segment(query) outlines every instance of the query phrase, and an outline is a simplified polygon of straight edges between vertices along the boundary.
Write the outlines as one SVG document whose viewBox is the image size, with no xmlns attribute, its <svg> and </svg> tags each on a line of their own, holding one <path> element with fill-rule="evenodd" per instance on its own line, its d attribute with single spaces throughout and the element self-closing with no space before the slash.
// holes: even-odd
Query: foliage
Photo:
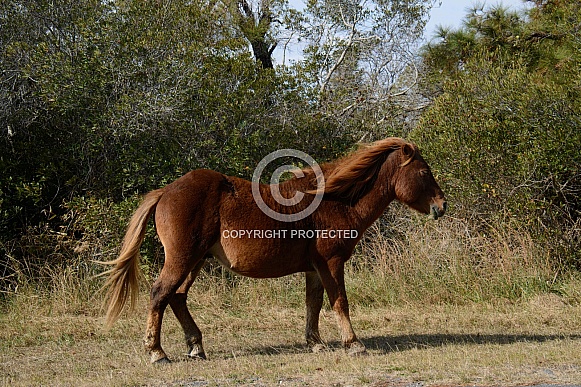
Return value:
<svg viewBox="0 0 581 387">
<path fill-rule="evenodd" d="M 367 1 L 313 1 L 308 2 L 303 14 L 299 31 L 306 44 L 304 51 L 305 60 L 295 65 L 296 69 L 307 76 L 316 85 L 321 109 L 328 114 L 361 120 L 367 128 L 393 113 L 394 102 L 393 98 L 403 93 L 413 85 L 417 77 L 417 68 L 413 77 L 403 76 L 410 69 L 415 67 L 414 53 L 428 18 L 428 13 L 434 1 L 419 0 Z"/>
<path fill-rule="evenodd" d="M 56 268 L 72 263 L 92 275 L 91 259 L 113 259 L 127 219 L 143 193 L 168 183 L 193 168 L 209 168 L 248 179 L 258 161 L 272 150 L 297 147 L 321 161 L 338 157 L 357 140 L 405 134 L 428 100 L 413 87 L 421 79 L 421 91 L 435 102 L 409 136 L 420 145 L 455 209 L 485 236 L 489 225 L 501 220 L 544 246 L 539 251 L 576 266 L 580 249 L 581 141 L 580 5 L 574 0 L 539 0 L 527 15 L 477 5 L 468 13 L 464 27 L 456 31 L 444 30 L 423 51 L 420 65 L 412 55 L 433 1 L 309 1 L 305 10 L 294 10 L 284 1 L 205 1 L 69 0 L 59 1 L 0 0 L 0 258 L 1 287 L 12 286 L 19 270 L 41 273 L 42 261 Z M 283 40 L 286 32 L 306 42 L 305 59 L 290 66 L 265 66 L 261 58 L 270 60 L 274 46 Z M 143 247 L 144 263 L 154 266 L 162 250 L 150 237 Z M 552 264 L 540 269 L 531 288 L 539 290 L 555 268 Z M 531 247 L 509 231 L 506 245 Z M 484 274 L 480 268 L 465 271 L 459 282 Z M 266 58 L 257 55 L 253 37 L 267 49 Z M 406 236 L 400 233 L 387 242 L 403 247 Z M 504 296 L 517 299 L 519 292 L 503 287 Z M 502 277 L 493 279 L 502 288 Z"/>
<path fill-rule="evenodd" d="M 534 8 L 526 18 L 497 7 L 473 10 L 467 17 L 464 29 L 456 31 L 440 31 L 440 40 L 425 47 L 423 57 L 429 72 L 426 78 L 442 90 L 412 136 L 426 149 L 426 154 L 435 167 L 454 203 L 468 211 L 497 220 L 512 216 L 563 248 L 565 256 L 574 257 L 580 243 L 578 228 L 581 212 L 578 198 L 581 191 L 581 70 L 581 51 L 578 27 L 581 20 L 581 7 L 577 1 L 549 1 Z"/>
<path fill-rule="evenodd" d="M 287 73 L 259 72 L 244 43 L 213 14 L 213 9 L 202 2 L 181 1 L 164 3 L 133 1 L 105 2 L 89 0 L 53 3 L 9 1 L 0 3 L 1 79 L 2 108 L 0 114 L 2 132 L 0 158 L 0 234 L 12 236 L 41 221 L 55 221 L 67 211 L 61 206 L 62 200 L 81 196 L 120 199 L 163 185 L 191 169 L 203 167 L 248 177 L 249 169 L 269 151 L 282 147 L 297 147 L 323 158 L 331 158 L 331 148 L 336 152 L 350 143 L 349 134 L 334 131 L 332 122 L 322 123 L 311 113 L 305 90 Z"/>
</svg>

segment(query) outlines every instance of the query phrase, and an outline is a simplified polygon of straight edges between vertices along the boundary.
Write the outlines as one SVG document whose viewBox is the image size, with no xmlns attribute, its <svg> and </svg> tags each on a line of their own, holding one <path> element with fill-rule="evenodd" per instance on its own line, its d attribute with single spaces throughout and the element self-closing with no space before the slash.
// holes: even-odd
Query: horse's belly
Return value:
<svg viewBox="0 0 581 387">
<path fill-rule="evenodd" d="M 294 248 L 285 248 L 261 241 L 252 243 L 238 240 L 234 242 L 231 240 L 223 239 L 211 248 L 209 252 L 225 267 L 238 274 L 254 278 L 274 278 L 292 274 L 298 272 L 313 270 L 311 266 L 308 262 L 303 251 L 299 251 L 298 246 L 294 246 Z"/>
</svg>

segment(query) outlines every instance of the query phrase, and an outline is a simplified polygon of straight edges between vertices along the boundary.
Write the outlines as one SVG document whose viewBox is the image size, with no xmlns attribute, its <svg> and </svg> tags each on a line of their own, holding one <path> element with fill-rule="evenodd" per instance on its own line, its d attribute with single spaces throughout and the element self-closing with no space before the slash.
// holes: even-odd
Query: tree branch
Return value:
<svg viewBox="0 0 581 387">
<path fill-rule="evenodd" d="M 350 49 L 353 44 L 354 39 L 357 34 L 356 25 L 357 21 L 355 19 L 353 23 L 354 24 L 350 25 L 351 29 L 348 39 L 347 44 L 344 49 L 336 63 L 330 69 L 322 83 L 319 92 L 320 96 L 323 94 L 333 74 L 342 63 L 344 60 L 348 50 Z M 341 15 L 345 25 L 349 26 L 344 19 L 342 9 L 340 8 Z"/>
</svg>

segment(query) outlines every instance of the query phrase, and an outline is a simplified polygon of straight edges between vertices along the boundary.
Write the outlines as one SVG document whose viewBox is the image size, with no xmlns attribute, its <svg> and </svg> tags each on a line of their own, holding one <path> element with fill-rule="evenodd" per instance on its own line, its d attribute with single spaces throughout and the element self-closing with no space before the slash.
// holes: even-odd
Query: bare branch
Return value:
<svg viewBox="0 0 581 387">
<path fill-rule="evenodd" d="M 343 62 L 347 53 L 352 46 L 354 39 L 358 32 L 356 29 L 356 25 L 357 21 L 355 19 L 353 23 L 350 27 L 351 29 L 347 43 L 339 58 L 331 68 L 328 72 L 320 87 L 319 93 L 321 96 L 324 92 L 333 74 Z M 343 13 L 340 7 L 342 17 L 343 19 Z"/>
</svg>

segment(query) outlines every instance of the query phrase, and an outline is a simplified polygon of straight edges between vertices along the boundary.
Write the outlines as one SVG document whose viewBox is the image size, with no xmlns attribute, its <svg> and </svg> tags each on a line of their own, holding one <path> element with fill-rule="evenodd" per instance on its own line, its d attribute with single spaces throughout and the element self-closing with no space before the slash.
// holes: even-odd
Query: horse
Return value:
<svg viewBox="0 0 581 387">
<path fill-rule="evenodd" d="M 318 184 L 314 167 L 303 168 L 298 175 L 278 184 L 258 184 L 257 190 L 265 204 L 276 213 L 291 215 L 302 211 L 318 197 L 320 201 L 316 209 L 302 219 L 283 221 L 270 216 L 257 205 L 250 181 L 211 170 L 193 170 L 163 188 L 148 192 L 131 218 L 117 259 L 103 263 L 114 266 L 102 274 L 109 276 L 106 282 L 106 323 L 109 327 L 117 320 L 128 301 L 134 306 L 138 295 L 140 278 L 139 251 L 144 238 L 148 220 L 153 212 L 157 234 L 164 248 L 165 260 L 159 276 L 152 286 L 144 342 L 152 363 L 166 363 L 170 362 L 160 343 L 160 332 L 165 308 L 170 306 L 183 329 L 189 358 L 206 359 L 201 332 L 186 306 L 187 293 L 207 258 L 212 256 L 234 273 L 254 278 L 274 278 L 304 271 L 306 280 L 306 317 L 305 338 L 308 347 L 315 351 L 325 346 L 319 332 L 319 316 L 325 292 L 335 313 L 343 347 L 351 355 L 367 354 L 365 346 L 357 337 L 351 325 L 344 276 L 344 266 L 367 228 L 380 216 L 392 201 L 396 200 L 421 213 L 437 218 L 443 216 L 447 208 L 445 197 L 417 146 L 400 138 L 387 138 L 364 146 L 340 159 L 320 165 L 320 172 L 324 178 L 324 185 Z M 277 188 L 284 199 L 301 194 L 303 199 L 294 205 L 282 204 L 273 194 L 273 188 Z"/>
</svg>

